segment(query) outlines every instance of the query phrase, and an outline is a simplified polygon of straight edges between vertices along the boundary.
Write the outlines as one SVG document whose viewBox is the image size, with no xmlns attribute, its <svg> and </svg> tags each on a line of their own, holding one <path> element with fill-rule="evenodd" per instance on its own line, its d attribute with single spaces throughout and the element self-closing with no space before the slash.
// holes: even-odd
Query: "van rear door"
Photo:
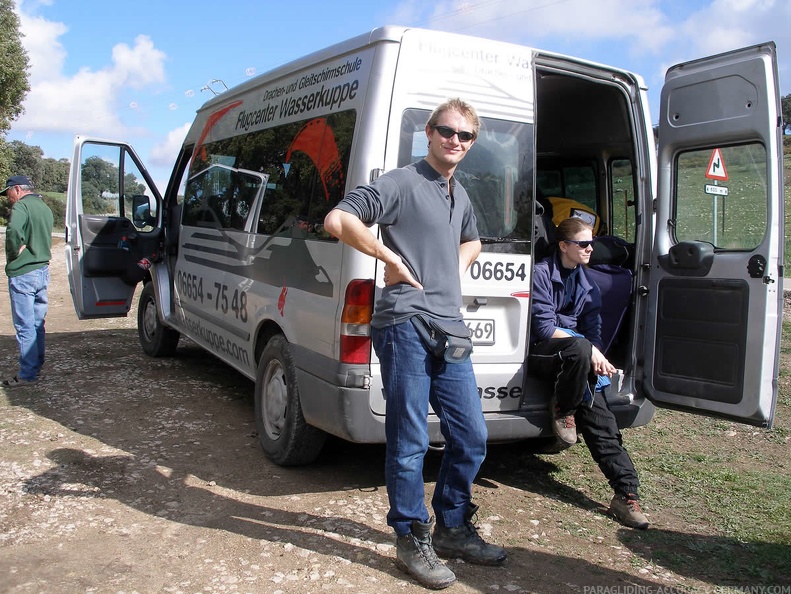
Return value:
<svg viewBox="0 0 791 594">
<path fill-rule="evenodd" d="M 713 415 L 759 426 L 771 426 L 776 401 L 782 311 L 783 231 L 784 218 L 780 104 L 775 44 L 771 42 L 675 66 L 668 71 L 662 92 L 659 122 L 659 170 L 654 242 L 649 283 L 643 390 L 658 405 Z"/>
<path fill-rule="evenodd" d="M 147 172 L 132 148 L 124 143 L 76 136 L 67 191 L 65 257 L 74 307 L 79 319 L 126 316 L 130 309 L 136 286 L 145 276 L 147 268 L 159 253 L 161 241 L 161 199 Z"/>
</svg>

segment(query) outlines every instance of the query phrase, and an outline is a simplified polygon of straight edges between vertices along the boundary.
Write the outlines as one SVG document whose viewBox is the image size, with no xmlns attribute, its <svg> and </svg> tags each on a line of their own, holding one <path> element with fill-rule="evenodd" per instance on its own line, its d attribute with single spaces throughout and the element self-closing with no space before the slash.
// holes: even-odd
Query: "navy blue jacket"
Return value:
<svg viewBox="0 0 791 594">
<path fill-rule="evenodd" d="M 542 260 L 535 266 L 531 296 L 531 344 L 551 338 L 556 328 L 570 329 L 582 335 L 598 348 L 602 349 L 601 336 L 601 297 L 599 289 L 588 277 L 584 266 L 579 267 L 574 294 L 568 304 L 564 306 L 565 298 L 564 284 L 560 274 L 561 263 L 557 253 Z"/>
</svg>

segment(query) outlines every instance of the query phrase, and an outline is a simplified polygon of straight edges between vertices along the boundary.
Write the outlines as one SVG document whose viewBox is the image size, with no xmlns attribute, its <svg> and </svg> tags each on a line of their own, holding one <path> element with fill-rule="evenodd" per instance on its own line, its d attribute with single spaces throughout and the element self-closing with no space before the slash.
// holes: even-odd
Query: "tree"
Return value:
<svg viewBox="0 0 791 594">
<path fill-rule="evenodd" d="M 82 176 L 81 181 L 83 206 L 85 214 L 107 213 L 109 205 L 106 196 L 118 196 L 118 168 L 114 165 L 97 156 L 91 156 L 86 159 L 82 168 Z"/>
<path fill-rule="evenodd" d="M 11 170 L 11 164 L 13 160 L 13 151 L 11 147 L 3 138 L 0 133 L 0 186 L 12 175 Z M 0 195 L 0 199 L 5 198 Z"/>
<path fill-rule="evenodd" d="M 782 114 L 784 133 L 791 133 L 791 93 L 781 98 L 782 106 Z"/>
<path fill-rule="evenodd" d="M 11 173 L 11 164 L 7 159 L 8 153 L 4 138 L 12 123 L 23 112 L 22 103 L 29 89 L 27 70 L 29 65 L 27 53 L 22 45 L 19 30 L 19 20 L 14 10 L 14 0 L 0 0 L 0 142 L 3 146 L 0 150 L 0 179 L 5 180 Z"/>
<path fill-rule="evenodd" d="M 12 123 L 23 111 L 22 103 L 29 89 L 27 71 L 29 63 L 27 54 L 21 42 L 21 35 L 19 31 L 19 18 L 13 10 L 14 0 L 0 0 L 0 48 L 0 134 L 7 132 Z"/>
<path fill-rule="evenodd" d="M 13 158 L 11 164 L 11 169 L 14 174 L 22 174 L 28 176 L 36 189 L 41 189 L 43 173 L 43 150 L 37 146 L 31 146 L 17 140 L 10 142 L 10 146 L 13 151 Z"/>
<path fill-rule="evenodd" d="M 37 146 L 30 146 L 20 141 L 5 142 L 0 136 L 0 184 L 11 175 L 22 174 L 27 175 L 33 183 L 37 192 L 42 194 L 49 192 L 65 194 L 67 190 L 70 165 L 69 160 L 65 158 L 57 160 L 50 158 L 43 158 L 43 150 Z M 45 200 L 53 211 L 56 226 L 62 226 L 65 210 L 65 205 L 62 199 L 50 198 L 44 195 Z M 0 196 L 0 226 L 5 225 L 10 214 L 10 205 L 6 196 Z M 98 186 L 94 189 L 97 194 L 94 207 L 101 209 L 107 209 L 106 201 L 102 201 L 100 194 L 102 190 Z M 117 168 L 110 166 L 110 174 L 114 170 L 117 177 Z"/>
<path fill-rule="evenodd" d="M 46 158 L 43 162 L 43 171 L 40 189 L 43 191 L 48 191 L 62 193 L 66 193 L 67 189 L 70 164 L 68 159 L 62 158 L 58 160 L 51 158 Z"/>
</svg>

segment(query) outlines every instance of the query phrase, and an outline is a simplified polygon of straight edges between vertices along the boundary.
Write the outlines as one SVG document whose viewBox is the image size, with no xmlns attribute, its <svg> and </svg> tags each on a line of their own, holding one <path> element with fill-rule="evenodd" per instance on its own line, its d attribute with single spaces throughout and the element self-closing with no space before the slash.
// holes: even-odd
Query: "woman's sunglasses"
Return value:
<svg viewBox="0 0 791 594">
<path fill-rule="evenodd" d="M 581 248 L 586 249 L 594 244 L 595 238 L 591 240 L 561 240 L 567 243 L 571 243 L 575 244 Z"/>
<path fill-rule="evenodd" d="M 437 131 L 443 138 L 449 139 L 456 135 L 458 136 L 459 141 L 464 142 L 469 142 L 475 138 L 475 134 L 471 132 L 463 131 L 457 131 L 447 126 L 438 125 L 440 126 L 433 126 L 433 129 Z"/>
</svg>

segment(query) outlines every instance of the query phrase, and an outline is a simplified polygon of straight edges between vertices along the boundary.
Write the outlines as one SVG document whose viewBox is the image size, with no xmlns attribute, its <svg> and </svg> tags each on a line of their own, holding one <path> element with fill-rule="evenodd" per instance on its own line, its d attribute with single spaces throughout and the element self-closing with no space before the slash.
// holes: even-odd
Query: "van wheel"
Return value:
<svg viewBox="0 0 791 594">
<path fill-rule="evenodd" d="M 170 356 L 174 354 L 180 338 L 180 333 L 170 328 L 163 326 L 159 320 L 153 284 L 149 281 L 144 287 L 139 298 L 137 320 L 139 341 L 144 352 L 148 355 L 154 357 Z"/>
<path fill-rule="evenodd" d="M 264 349 L 258 365 L 255 388 L 255 411 L 257 428 L 262 449 L 271 461 L 282 466 L 293 466 L 311 463 L 318 457 L 326 439 L 326 433 L 306 423 L 302 413 L 295 369 L 289 344 L 283 335 L 278 334 L 271 338 Z"/>
</svg>

